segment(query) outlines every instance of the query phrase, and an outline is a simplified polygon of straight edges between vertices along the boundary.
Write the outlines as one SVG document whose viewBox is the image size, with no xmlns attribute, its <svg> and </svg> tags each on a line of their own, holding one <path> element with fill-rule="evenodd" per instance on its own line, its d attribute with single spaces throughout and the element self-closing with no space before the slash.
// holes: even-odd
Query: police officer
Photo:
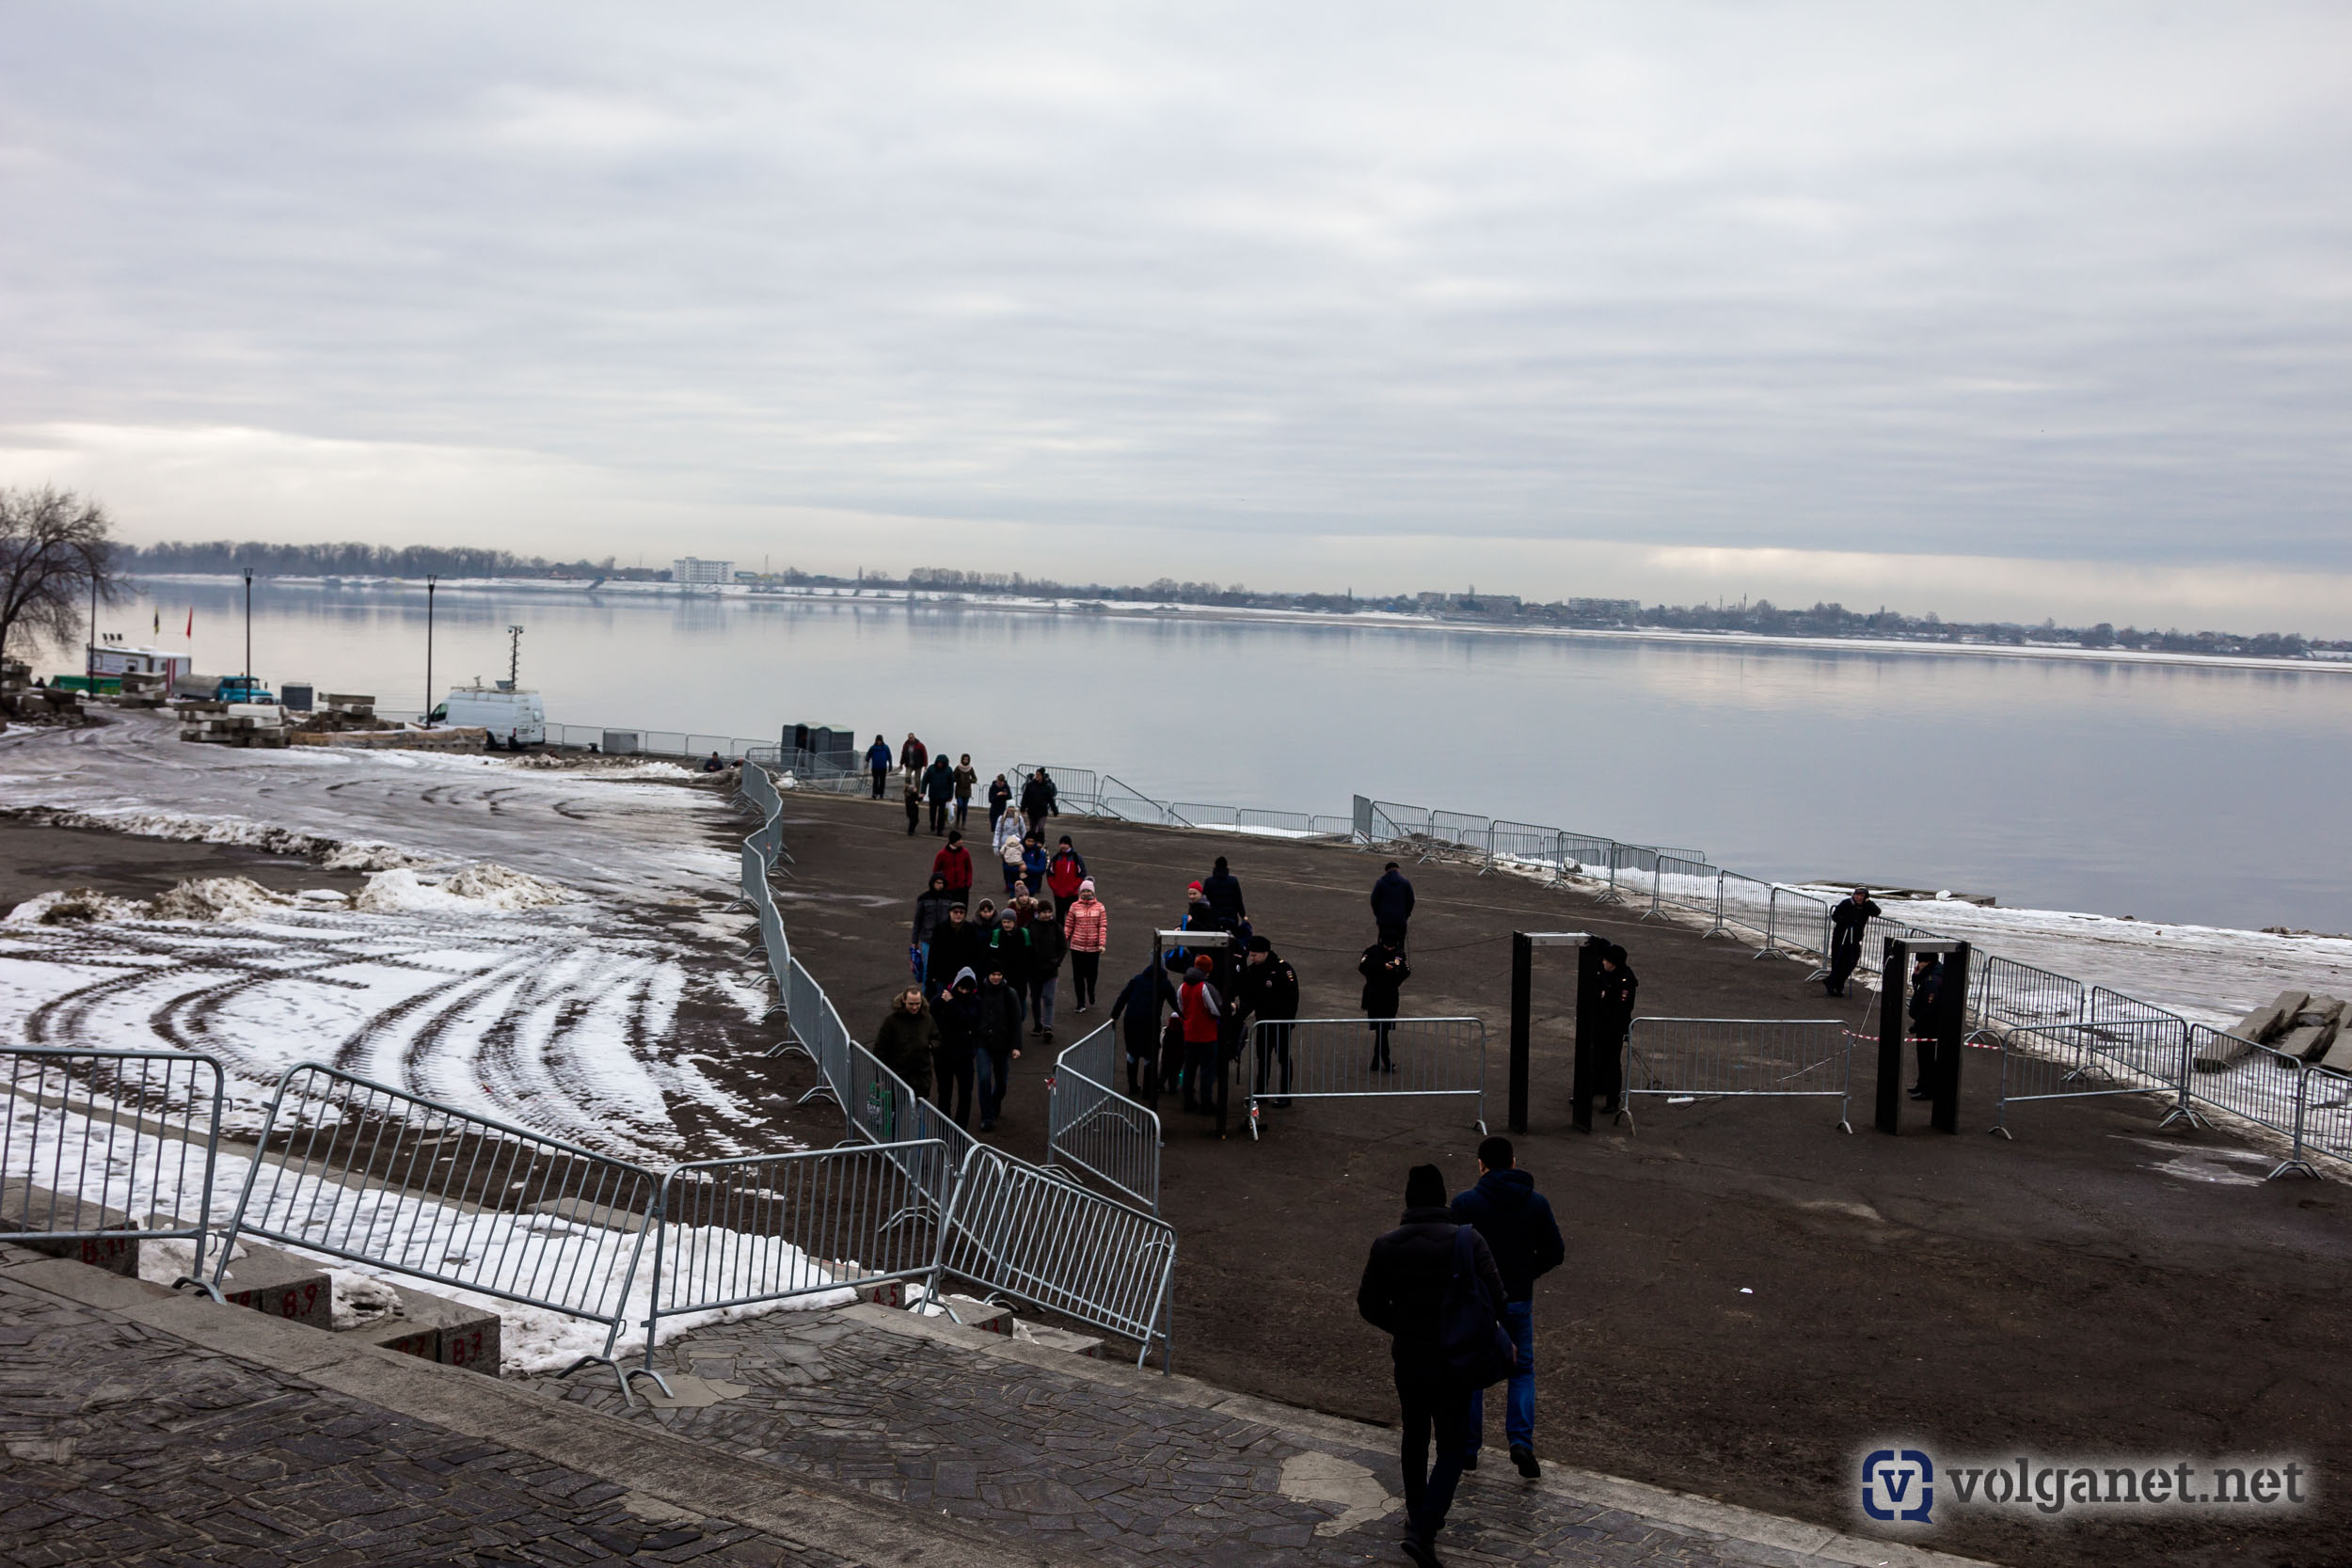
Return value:
<svg viewBox="0 0 2352 1568">
<path fill-rule="evenodd" d="M 1908 1095 L 1915 1101 L 1933 1099 L 1940 1029 L 1943 977 L 1941 958 L 1932 954 L 1920 954 L 1915 958 L 1911 981 L 1908 1013 L 1915 1048 L 1917 1076 Z"/>
<path fill-rule="evenodd" d="M 1296 1018 L 1299 1002 L 1299 982 L 1294 967 L 1275 952 L 1268 937 L 1254 936 L 1249 939 L 1247 959 L 1239 979 L 1238 1013 L 1265 1026 L 1259 1032 L 1254 1092 L 1262 1096 L 1268 1092 L 1271 1065 L 1279 1061 L 1279 1097 L 1272 1101 L 1276 1106 L 1288 1107 L 1292 1078 L 1290 1049 L 1291 1022 Z"/>
<path fill-rule="evenodd" d="M 1599 952 L 1590 981 L 1593 990 L 1588 1007 L 1580 1007 L 1580 1019 L 1592 1021 L 1590 1040 L 1580 1027 L 1576 1049 L 1571 1121 L 1580 1132 L 1591 1132 L 1594 1099 L 1602 1100 L 1602 1113 L 1613 1117 L 1619 1109 L 1623 1089 L 1623 1050 L 1634 1011 L 1639 984 L 1623 947 L 1594 937 L 1587 944 Z"/>
</svg>

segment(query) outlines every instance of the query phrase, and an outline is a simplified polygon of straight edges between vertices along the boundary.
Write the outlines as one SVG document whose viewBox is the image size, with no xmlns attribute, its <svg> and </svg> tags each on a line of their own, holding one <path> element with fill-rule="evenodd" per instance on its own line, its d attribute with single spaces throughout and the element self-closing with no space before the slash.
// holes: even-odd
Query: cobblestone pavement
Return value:
<svg viewBox="0 0 2352 1568">
<path fill-rule="evenodd" d="M 671 1408 L 634 1407 L 633 1416 L 749 1458 L 769 1459 L 1019 1535 L 1049 1535 L 1086 1544 L 1102 1561 L 1168 1564 L 1401 1562 L 1401 1472 L 1393 1446 L 1376 1449 L 1152 1396 L 1147 1376 L 1112 1384 L 880 1325 L 857 1311 L 778 1314 L 680 1336 L 663 1354 L 694 1380 Z M 1481 1469 L 1467 1478 L 1440 1544 L 1448 1560 L 1465 1563 L 1803 1564 L 1823 1560 L 1650 1520 L 1526 1483 L 1490 1449 Z M 625 1407 L 608 1381 L 564 1384 L 561 1397 L 617 1414 Z"/>
<path fill-rule="evenodd" d="M 351 1565 L 639 1562 L 828 1566 L 843 1560 L 788 1545 L 723 1520 L 705 1519 L 564 1466 L 447 1431 L 0 1278 L 0 1561 L 21 1565 L 202 1563 Z"/>
</svg>

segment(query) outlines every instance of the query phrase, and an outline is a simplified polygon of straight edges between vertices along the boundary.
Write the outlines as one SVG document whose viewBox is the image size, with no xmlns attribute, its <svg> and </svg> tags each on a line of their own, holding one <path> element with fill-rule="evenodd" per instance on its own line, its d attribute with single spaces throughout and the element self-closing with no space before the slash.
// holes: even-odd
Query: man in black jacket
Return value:
<svg viewBox="0 0 2352 1568">
<path fill-rule="evenodd" d="M 1293 1077 L 1290 1051 L 1291 1023 L 1297 1016 L 1300 985 L 1294 967 L 1274 952 L 1270 939 L 1253 935 L 1238 984 L 1238 1014 L 1264 1026 L 1255 1031 L 1258 1044 L 1254 1092 L 1262 1096 L 1268 1092 L 1271 1064 L 1279 1061 L 1279 1097 L 1272 1103 L 1287 1108 Z"/>
<path fill-rule="evenodd" d="M 1538 1478 L 1541 1470 L 1533 1448 L 1534 1396 L 1532 1308 L 1534 1281 L 1565 1261 L 1565 1244 L 1548 1200 L 1535 1192 L 1532 1175 L 1516 1167 L 1514 1148 L 1506 1137 L 1493 1136 L 1482 1141 L 1477 1150 L 1479 1179 L 1475 1186 L 1454 1198 L 1451 1212 L 1458 1222 L 1474 1226 L 1494 1255 L 1506 1294 L 1502 1321 L 1518 1354 L 1507 1386 L 1505 1433 L 1512 1461 L 1523 1477 Z M 1484 1389 L 1471 1393 L 1466 1464 L 1473 1469 L 1484 1429 Z"/>
<path fill-rule="evenodd" d="M 1470 1393 L 1447 1367 L 1441 1340 L 1441 1308 L 1452 1275 L 1457 1224 L 1447 1205 L 1442 1172 L 1425 1164 L 1409 1172 L 1402 1226 L 1375 1240 L 1359 1287 L 1358 1304 L 1361 1317 L 1391 1336 L 1395 1380 L 1403 1418 L 1401 1455 L 1409 1527 L 1406 1551 L 1418 1564 L 1436 1565 L 1434 1540 L 1450 1508 L 1467 1453 Z M 1472 1230 L 1472 1262 L 1492 1304 L 1501 1306 L 1506 1289 L 1487 1243 Z M 1433 1427 L 1437 1449 L 1436 1463 L 1429 1463 Z"/>
<path fill-rule="evenodd" d="M 1043 767 L 1039 767 L 1022 787 L 1020 797 L 1020 808 L 1029 826 L 1030 832 L 1042 839 L 1047 816 L 1059 815 L 1057 801 L 1057 788 Z"/>
<path fill-rule="evenodd" d="M 982 934 L 960 903 L 946 909 L 944 920 L 932 928 L 926 968 L 926 985 L 934 1001 L 946 1002 L 957 974 L 967 968 L 976 972 L 983 960 Z"/>
<path fill-rule="evenodd" d="M 1592 941 L 1602 948 L 1597 967 L 1594 1037 L 1589 1042 L 1580 1034 L 1576 1046 L 1571 1108 L 1573 1127 L 1583 1132 L 1592 1132 L 1593 1099 L 1600 1098 L 1602 1114 L 1614 1117 L 1621 1106 L 1625 1044 L 1635 1011 L 1639 981 L 1631 970 L 1626 949 L 1595 937 Z"/>
<path fill-rule="evenodd" d="M 1019 1058 L 1024 1009 L 1020 990 L 1009 982 L 1001 964 L 993 961 L 978 992 L 977 1025 L 980 1132 L 993 1132 L 1009 1086 L 1011 1063 Z"/>
<path fill-rule="evenodd" d="M 1376 880 L 1370 896 L 1370 904 L 1383 942 L 1400 949 L 1405 946 L 1407 926 L 1416 901 L 1412 885 L 1400 872 L 1398 863 L 1388 862 L 1382 876 Z"/>
<path fill-rule="evenodd" d="M 1883 913 L 1865 887 L 1854 887 L 1850 897 L 1834 906 L 1831 916 L 1831 936 L 1826 994 L 1836 997 L 1844 996 L 1847 982 L 1861 958 L 1867 923 Z"/>
<path fill-rule="evenodd" d="M 1215 859 L 1213 871 L 1201 883 L 1204 898 L 1212 912 L 1230 928 L 1248 916 L 1241 882 L 1231 873 L 1226 857 L 1220 855 Z"/>
</svg>

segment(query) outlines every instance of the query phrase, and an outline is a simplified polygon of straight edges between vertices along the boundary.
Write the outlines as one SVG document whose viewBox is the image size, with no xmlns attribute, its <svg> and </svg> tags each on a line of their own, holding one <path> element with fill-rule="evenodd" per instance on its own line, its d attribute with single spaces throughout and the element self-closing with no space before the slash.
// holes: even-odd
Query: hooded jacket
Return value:
<svg viewBox="0 0 2352 1568">
<path fill-rule="evenodd" d="M 1214 912 L 1228 923 L 1237 921 L 1248 915 L 1241 882 L 1229 870 L 1214 872 L 1201 882 L 1204 899 Z"/>
<path fill-rule="evenodd" d="M 969 892 L 973 884 L 973 864 L 969 849 L 961 843 L 943 847 L 935 854 L 932 869 L 933 874 L 942 877 L 950 892 Z"/>
<path fill-rule="evenodd" d="M 1176 1006 L 1176 990 L 1164 971 L 1149 965 L 1128 981 L 1111 1007 L 1112 1021 L 1120 1022 L 1122 1038 L 1130 1055 L 1150 1056 L 1159 1048 L 1158 1005 Z"/>
<path fill-rule="evenodd" d="M 1392 1337 L 1392 1355 L 1401 1371 L 1425 1375 L 1441 1372 L 1444 1365 L 1440 1338 L 1440 1308 L 1452 1274 L 1456 1222 L 1448 1207 L 1406 1209 L 1401 1226 L 1375 1240 L 1359 1286 L 1358 1303 L 1360 1316 Z M 1473 1263 L 1495 1304 L 1506 1301 L 1504 1286 L 1489 1246 L 1473 1229 Z"/>
<path fill-rule="evenodd" d="M 1050 778 L 1041 779 L 1033 776 L 1022 784 L 1020 795 L 1020 804 L 1023 815 L 1034 818 L 1049 815 L 1059 815 L 1057 801 L 1057 787 Z"/>
<path fill-rule="evenodd" d="M 1045 883 L 1058 903 L 1066 906 L 1073 900 L 1081 883 L 1087 879 L 1088 872 L 1084 860 L 1073 847 L 1057 850 L 1048 864 Z"/>
<path fill-rule="evenodd" d="M 1411 883 L 1398 871 L 1386 871 L 1376 881 L 1371 893 L 1370 905 L 1375 921 L 1382 925 L 1400 926 L 1407 923 L 1414 908 L 1415 896 Z"/>
<path fill-rule="evenodd" d="M 945 804 L 953 798 L 954 771 L 942 757 L 933 761 L 924 774 L 924 788 L 928 800 L 934 804 Z"/>
<path fill-rule="evenodd" d="M 927 890 L 915 901 L 912 936 L 913 942 L 918 945 L 930 941 L 938 927 L 947 923 L 946 910 L 961 903 L 951 890 Z"/>
<path fill-rule="evenodd" d="M 972 970 L 982 961 L 981 934 L 969 919 L 960 923 L 947 918 L 932 931 L 930 959 L 925 977 L 928 989 L 934 994 L 946 988 L 960 971 Z"/>
<path fill-rule="evenodd" d="M 978 993 L 978 1044 L 993 1053 L 1017 1049 L 1022 1041 L 1021 1028 L 1025 1010 L 1016 984 L 1009 982 L 995 987 L 982 982 Z"/>
<path fill-rule="evenodd" d="M 1534 1279 L 1559 1266 L 1565 1259 L 1565 1244 L 1548 1200 L 1535 1191 L 1531 1172 L 1515 1168 L 1484 1173 L 1475 1186 L 1454 1198 L 1451 1212 L 1458 1222 L 1474 1226 L 1493 1254 L 1508 1302 L 1530 1302 Z"/>
<path fill-rule="evenodd" d="M 980 1014 L 977 977 L 969 967 L 962 967 L 955 974 L 957 986 L 968 981 L 976 988 L 971 990 L 953 990 L 946 1001 L 938 1005 L 932 1012 L 938 1028 L 941 1053 L 951 1058 L 968 1058 L 980 1042 Z"/>
</svg>

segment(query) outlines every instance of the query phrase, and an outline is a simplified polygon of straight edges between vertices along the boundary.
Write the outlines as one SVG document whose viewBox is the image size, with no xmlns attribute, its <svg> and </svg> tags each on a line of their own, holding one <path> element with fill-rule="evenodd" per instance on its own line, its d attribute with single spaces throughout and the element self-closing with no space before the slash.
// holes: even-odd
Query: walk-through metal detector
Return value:
<svg viewBox="0 0 2352 1568">
<path fill-rule="evenodd" d="M 1507 1127 L 1512 1133 L 1524 1134 L 1528 1130 L 1532 1016 L 1532 964 L 1535 947 L 1579 946 L 1580 952 L 1577 996 L 1575 1090 L 1579 1124 L 1590 1129 L 1590 1087 L 1600 1080 L 1600 1073 L 1588 1069 L 1588 1055 L 1597 1051 L 1596 1010 L 1600 946 L 1585 932 L 1513 932 L 1512 940 L 1511 1022 L 1509 1052 Z M 1622 1042 L 1609 1042 L 1612 1051 L 1621 1048 Z"/>
<path fill-rule="evenodd" d="M 1233 946 L 1233 934 L 1219 930 L 1154 929 L 1153 936 L 1152 968 L 1155 974 L 1166 977 L 1166 955 L 1170 950 L 1224 952 Z M 1216 1125 L 1218 1137 L 1225 1137 L 1232 1064 L 1223 1059 L 1223 1038 L 1232 1025 L 1233 996 L 1219 994 L 1226 1012 L 1220 1019 L 1220 1041 L 1216 1095 Z M 1153 991 L 1153 1025 L 1154 1051 L 1163 1023 L 1156 986 Z M 1155 1061 L 1152 1076 L 1147 1081 L 1154 1085 L 1154 1091 L 1149 1098 L 1156 1114 L 1157 1090 L 1168 1086 L 1159 1082 Z M 1206 1088 L 1195 1085 L 1195 1097 L 1206 1098 Z M 1232 975 L 1232 989 L 1238 990 L 1238 972 Z M 1238 1061 L 1243 1053 L 1236 1047 L 1232 1060 Z"/>
<path fill-rule="evenodd" d="M 1925 1021 L 1935 1051 L 1931 1080 L 1931 1127 L 1947 1133 L 1958 1132 L 1959 1096 L 1971 950 L 1968 943 L 1951 939 L 1885 938 L 1882 974 L 1880 1040 L 1876 1098 L 1876 1127 L 1884 1133 L 1899 1134 L 1906 1046 L 1910 1042 L 1909 1011 L 1912 963 L 1919 957 L 1932 955 L 1942 958 L 1942 974 L 1934 1018 Z"/>
</svg>

